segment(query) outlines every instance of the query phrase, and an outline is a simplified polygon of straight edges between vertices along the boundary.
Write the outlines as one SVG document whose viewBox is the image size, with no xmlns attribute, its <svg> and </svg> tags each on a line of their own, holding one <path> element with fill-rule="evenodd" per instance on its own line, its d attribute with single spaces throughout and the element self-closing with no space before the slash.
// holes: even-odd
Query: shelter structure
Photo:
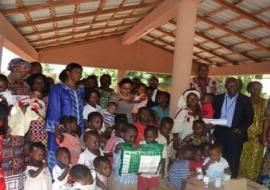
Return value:
<svg viewBox="0 0 270 190">
<path fill-rule="evenodd" d="M 134 70 L 173 74 L 171 110 L 175 109 L 176 100 L 187 86 L 192 73 L 195 69 L 194 65 L 204 63 L 211 66 L 210 75 L 270 73 L 270 0 L 264 0 L 60 0 L 0 0 L 0 49 L 4 46 L 27 60 L 37 60 L 44 63 L 66 64 L 70 62 L 77 62 L 85 66 L 119 69 L 119 75 L 124 76 L 126 70 Z"/>
</svg>

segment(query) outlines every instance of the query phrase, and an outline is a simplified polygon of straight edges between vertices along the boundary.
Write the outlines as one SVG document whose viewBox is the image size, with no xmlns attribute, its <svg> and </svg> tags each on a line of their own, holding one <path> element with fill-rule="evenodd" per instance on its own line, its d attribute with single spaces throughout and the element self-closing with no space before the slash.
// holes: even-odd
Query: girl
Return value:
<svg viewBox="0 0 270 190">
<path fill-rule="evenodd" d="M 201 120 L 195 120 L 192 127 L 193 133 L 189 135 L 186 136 L 183 140 L 181 144 L 183 146 L 187 144 L 198 146 L 204 144 L 204 143 L 208 143 L 208 139 L 205 132 L 206 124 Z"/>
<path fill-rule="evenodd" d="M 39 189 L 40 190 L 51 190 L 52 188 L 52 181 L 50 173 L 45 160 L 46 156 L 46 150 L 45 146 L 41 143 L 32 143 L 29 150 L 30 152 L 30 163 L 28 167 L 27 165 L 26 172 L 26 178 L 25 185 L 24 189 L 27 190 Z"/>
<path fill-rule="evenodd" d="M 113 169 L 113 173 L 111 176 L 111 182 L 110 187 L 112 187 L 112 190 L 127 190 L 125 189 L 132 190 L 137 190 L 137 175 L 132 174 L 128 175 L 123 175 L 122 177 L 119 173 L 120 168 L 121 164 L 121 152 L 120 148 L 122 143 L 127 143 L 137 147 L 136 139 L 137 137 L 138 132 L 137 128 L 134 125 L 128 124 L 122 128 L 122 141 L 117 144 L 113 156 L 113 164 L 114 162 Z"/>
<path fill-rule="evenodd" d="M 55 133 L 56 137 L 56 143 L 57 143 L 59 147 L 64 147 L 68 149 L 70 153 L 71 157 L 71 162 L 72 164 L 76 164 L 78 161 L 81 150 L 80 140 L 78 135 L 78 131 L 77 120 L 75 117 L 71 116 L 65 116 L 61 118 L 60 124 L 56 129 Z"/>
<path fill-rule="evenodd" d="M 100 86 L 98 90 L 99 90 L 100 96 L 100 103 L 101 107 L 105 109 L 107 105 L 109 102 L 110 98 L 114 95 L 115 95 L 115 91 L 111 88 L 110 89 L 111 83 L 111 76 L 109 74 L 105 74 L 100 77 Z"/>
<path fill-rule="evenodd" d="M 86 120 L 87 120 L 88 115 L 93 112 L 97 112 L 101 113 L 102 112 L 102 108 L 98 105 L 99 101 L 100 95 L 98 91 L 94 89 L 87 89 L 85 95 L 85 101 L 88 103 L 84 106 L 83 115 L 83 119 Z"/>
<path fill-rule="evenodd" d="M 71 156 L 69 150 L 66 148 L 58 148 L 56 152 L 56 157 L 57 161 L 52 171 L 52 176 L 54 181 L 52 186 L 52 190 L 63 190 L 68 188 L 69 187 L 67 181 L 68 183 L 68 175 L 70 168 Z"/>
<path fill-rule="evenodd" d="M 150 110 L 148 108 L 144 107 L 143 107 L 139 109 L 137 117 L 138 117 L 137 122 L 134 123 L 134 124 L 136 127 L 138 131 L 137 139 L 136 140 L 138 143 L 143 140 L 144 140 L 144 130 L 146 127 L 147 126 L 152 124 L 152 116 L 151 118 Z"/>
<path fill-rule="evenodd" d="M 100 148 L 100 136 L 97 131 L 87 131 L 83 136 L 83 140 L 86 147 L 86 149 L 80 154 L 78 162 L 80 164 L 82 164 L 88 167 L 89 169 L 94 170 L 94 167 L 93 162 L 96 157 L 100 156 L 104 156 L 103 150 L 101 149 Z"/>
<path fill-rule="evenodd" d="M 195 155 L 193 160 L 190 160 L 190 170 L 193 171 L 197 171 L 195 170 L 200 168 L 201 170 L 203 166 L 203 147 L 199 146 L 194 146 L 194 151 Z"/>
<path fill-rule="evenodd" d="M 84 101 L 84 88 L 80 87 L 78 83 L 82 75 L 82 69 L 81 65 L 74 63 L 70 63 L 66 67 L 61 73 L 59 77 L 62 82 L 57 84 L 50 89 L 48 108 L 46 117 L 45 128 L 48 133 L 48 162 L 50 170 L 55 164 L 55 152 L 58 147 L 55 141 L 55 129 L 59 124 L 61 117 L 67 115 L 76 117 L 78 125 L 80 129 L 80 133 L 84 131 L 83 111 Z"/>
<path fill-rule="evenodd" d="M 74 183 L 72 188 L 70 189 L 73 190 L 95 190 L 96 186 L 95 179 L 96 181 L 96 174 L 94 170 L 90 170 L 89 168 L 84 165 L 77 164 L 72 167 L 70 171 L 70 175 L 71 179 Z"/>
<path fill-rule="evenodd" d="M 154 111 L 157 113 L 158 119 L 158 124 L 160 124 L 161 120 L 165 117 L 169 117 L 169 95 L 170 97 L 169 93 L 165 92 L 160 92 L 158 95 L 157 100 L 157 104 L 159 104 L 155 106 L 150 109 Z"/>
</svg>

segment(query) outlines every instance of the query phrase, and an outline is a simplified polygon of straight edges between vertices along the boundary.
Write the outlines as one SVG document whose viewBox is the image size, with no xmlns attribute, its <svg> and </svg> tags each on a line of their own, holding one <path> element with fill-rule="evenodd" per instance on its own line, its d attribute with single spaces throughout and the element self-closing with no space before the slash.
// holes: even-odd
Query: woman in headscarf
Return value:
<svg viewBox="0 0 270 190">
<path fill-rule="evenodd" d="M 200 104 L 199 106 L 200 93 L 195 90 L 191 89 L 186 91 L 185 91 L 178 102 L 178 107 L 177 105 L 178 110 L 175 116 L 174 123 L 172 131 L 174 144 L 174 148 L 176 149 L 180 146 L 180 141 L 184 139 L 187 135 L 192 134 L 193 130 L 192 129 L 193 122 L 201 117 Z"/>
<path fill-rule="evenodd" d="M 17 96 L 16 100 L 17 98 L 18 100 L 21 96 L 30 94 L 30 89 L 28 85 L 26 83 L 24 79 L 31 71 L 31 64 L 28 62 L 20 58 L 15 58 L 10 61 L 8 65 L 8 70 L 10 70 L 10 74 L 8 76 L 9 85 L 8 86 L 9 90 L 11 91 L 13 95 Z"/>
<path fill-rule="evenodd" d="M 82 74 L 82 68 L 80 64 L 74 63 L 69 63 L 66 67 L 61 73 L 59 79 L 62 81 L 54 86 L 53 86 L 49 94 L 49 98 L 45 128 L 48 133 L 48 165 L 51 170 L 55 163 L 55 152 L 58 146 L 57 147 L 55 136 L 55 131 L 56 127 L 58 127 L 60 119 L 64 116 L 75 116 L 77 119 L 77 123 L 80 129 L 80 133 L 84 133 L 84 127 L 83 114 L 82 116 L 84 105 L 84 88 L 79 86 L 79 82 L 81 78 Z"/>
</svg>

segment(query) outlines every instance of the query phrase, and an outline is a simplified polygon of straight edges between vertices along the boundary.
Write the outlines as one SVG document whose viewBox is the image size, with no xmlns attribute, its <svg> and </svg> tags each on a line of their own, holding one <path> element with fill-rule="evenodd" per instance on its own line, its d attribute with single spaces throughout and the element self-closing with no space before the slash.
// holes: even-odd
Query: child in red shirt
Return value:
<svg viewBox="0 0 270 190">
<path fill-rule="evenodd" d="M 212 119 L 214 115 L 215 112 L 213 107 L 212 105 L 213 99 L 214 101 L 214 96 L 211 94 L 205 94 L 202 101 L 202 114 L 203 118 Z"/>
</svg>

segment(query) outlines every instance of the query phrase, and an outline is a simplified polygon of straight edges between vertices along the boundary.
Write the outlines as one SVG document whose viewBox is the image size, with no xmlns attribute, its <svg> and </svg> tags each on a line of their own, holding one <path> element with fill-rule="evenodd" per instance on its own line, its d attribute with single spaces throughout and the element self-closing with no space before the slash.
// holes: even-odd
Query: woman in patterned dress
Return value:
<svg viewBox="0 0 270 190">
<path fill-rule="evenodd" d="M 38 113 L 39 116 L 37 120 L 33 120 L 30 125 L 29 132 L 29 134 L 28 132 L 30 142 L 41 142 L 45 145 L 47 145 L 47 134 L 45 130 L 44 131 L 45 119 L 45 114 L 47 106 L 48 100 L 48 95 L 49 83 L 47 77 L 42 74 L 34 74 L 30 76 L 29 77 L 27 81 L 32 93 L 32 96 L 39 99 L 43 104 L 39 112 Z"/>
<path fill-rule="evenodd" d="M 262 88 L 262 84 L 260 82 L 255 81 L 251 82 L 247 85 L 247 90 L 250 94 L 250 97 L 253 105 L 254 113 L 254 120 L 253 125 L 249 127 L 248 132 L 248 141 L 244 144 L 241 157 L 240 164 L 239 175 L 245 177 L 254 181 L 257 181 L 262 163 L 263 159 L 263 155 L 264 145 L 262 144 L 262 140 L 264 128 L 265 121 L 264 119 L 266 103 L 266 100 L 260 97 Z"/>
<path fill-rule="evenodd" d="M 24 146 L 25 146 L 25 140 L 23 136 L 12 136 L 7 134 L 3 136 L 2 142 L 2 167 L 5 181 L 6 189 L 11 190 L 22 190 L 24 187 L 24 183 L 25 177 L 24 173 L 26 157 Z M 22 96 L 29 95 L 30 91 L 28 86 L 23 79 L 30 73 L 31 69 L 31 64 L 24 60 L 20 58 L 15 58 L 10 61 L 8 68 L 10 71 L 8 78 L 9 83 L 8 87 L 17 100 Z"/>
<path fill-rule="evenodd" d="M 59 77 L 62 82 L 55 85 L 50 91 L 49 96 L 47 113 L 45 125 L 45 128 L 48 133 L 48 165 L 51 170 L 55 163 L 55 153 L 57 146 L 55 136 L 55 129 L 59 124 L 61 117 L 66 116 L 73 116 L 77 118 L 77 123 L 80 128 L 80 133 L 84 132 L 84 125 L 82 113 L 83 113 L 84 101 L 84 88 L 80 87 L 78 83 L 82 75 L 82 68 L 79 64 L 71 63 L 66 66 L 66 68 L 61 73 Z"/>
</svg>

